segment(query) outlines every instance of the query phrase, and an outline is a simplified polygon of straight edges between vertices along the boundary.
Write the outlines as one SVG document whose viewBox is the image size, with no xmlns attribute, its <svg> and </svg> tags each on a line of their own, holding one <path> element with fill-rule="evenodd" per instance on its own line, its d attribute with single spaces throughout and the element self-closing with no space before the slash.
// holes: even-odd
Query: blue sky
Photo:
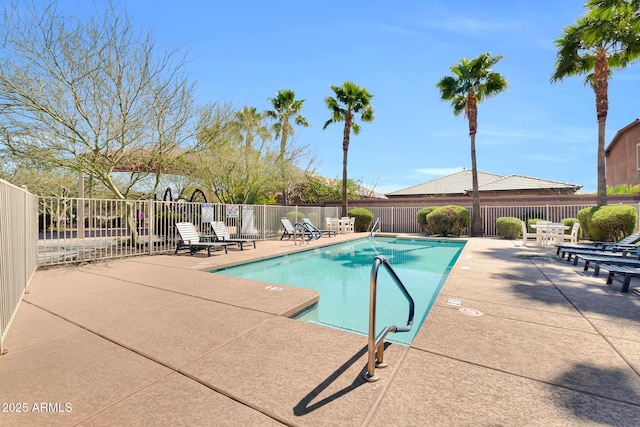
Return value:
<svg viewBox="0 0 640 427">
<path fill-rule="evenodd" d="M 578 76 L 553 84 L 549 82 L 556 56 L 554 41 L 561 36 L 563 27 L 574 23 L 583 12 L 584 0 L 540 1 L 474 0 L 408 1 L 349 0 L 297 1 L 121 0 L 137 28 L 152 31 L 164 49 L 185 45 L 189 51 L 189 71 L 196 82 L 198 103 L 221 101 L 267 109 L 268 99 L 281 89 L 294 89 L 298 98 L 305 99 L 303 114 L 313 127 L 297 129 L 297 142 L 311 147 L 317 157 L 317 172 L 331 178 L 342 178 L 342 124 L 332 125 L 323 132 L 322 125 L 331 116 L 322 101 L 333 93 L 329 87 L 350 80 L 374 93 L 375 122 L 362 125 L 361 133 L 350 140 L 348 175 L 381 193 L 397 190 L 471 167 L 468 124 L 464 116 L 454 116 L 450 104 L 440 101 L 436 83 L 450 72 L 450 66 L 464 57 L 473 58 L 487 51 L 504 57 L 493 69 L 508 78 L 509 90 L 479 105 L 476 145 L 478 170 L 503 175 L 517 174 L 582 185 L 584 193 L 596 191 L 597 128 L 594 93 Z M 636 102 L 640 70 L 640 64 L 614 73 L 610 83 L 606 139 L 607 145 L 616 132 L 640 116 Z"/>
</svg>

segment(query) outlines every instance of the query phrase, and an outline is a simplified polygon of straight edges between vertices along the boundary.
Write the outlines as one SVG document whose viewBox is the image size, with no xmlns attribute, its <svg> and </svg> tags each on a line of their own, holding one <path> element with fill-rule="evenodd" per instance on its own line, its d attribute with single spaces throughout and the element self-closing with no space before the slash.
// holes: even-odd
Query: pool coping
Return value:
<svg viewBox="0 0 640 427">
<path fill-rule="evenodd" d="M 360 335 L 302 323 L 281 316 L 284 298 L 300 298 L 293 291 L 279 294 L 250 283 L 241 286 L 245 296 L 237 294 L 238 286 L 219 282 L 214 290 L 203 291 L 204 269 L 230 261 L 223 255 L 182 255 L 140 258 L 87 266 L 37 272 L 5 341 L 9 352 L 0 358 L 0 373 L 6 398 L 18 402 L 49 402 L 55 411 L 0 414 L 0 419 L 10 425 L 49 424 L 209 424 L 216 422 L 257 425 L 441 425 L 534 424 L 627 425 L 640 417 L 640 297 L 633 292 L 624 295 L 604 280 L 582 273 L 580 267 L 553 259 L 552 248 L 526 248 L 516 241 L 470 237 L 411 347 L 391 344 L 384 355 L 390 366 L 379 370 L 381 380 L 366 384 L 361 375 L 366 362 L 366 344 Z M 259 242 L 257 250 L 228 251 L 236 261 L 296 250 L 291 242 Z M 448 305 L 449 298 L 461 300 L 459 306 Z M 64 403 L 72 403 L 73 411 L 64 412 Z M 154 277 L 154 266 L 164 266 Z M 640 284 L 633 279 L 632 290 Z"/>
</svg>

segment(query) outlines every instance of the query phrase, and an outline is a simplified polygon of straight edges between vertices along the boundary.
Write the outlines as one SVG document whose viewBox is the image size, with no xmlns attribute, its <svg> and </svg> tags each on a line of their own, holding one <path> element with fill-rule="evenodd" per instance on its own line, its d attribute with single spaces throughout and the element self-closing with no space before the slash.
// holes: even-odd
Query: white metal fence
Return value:
<svg viewBox="0 0 640 427">
<path fill-rule="evenodd" d="M 41 266 L 133 256 L 165 253 L 174 251 L 178 240 L 174 223 L 182 221 L 192 222 L 204 234 L 210 234 L 210 221 L 224 221 L 231 234 L 261 240 L 279 238 L 282 232 L 281 217 L 288 216 L 294 223 L 306 217 L 319 226 L 325 223 L 325 218 L 338 216 L 340 208 L 252 205 L 212 204 L 178 201 L 174 202 L 158 201 L 137 201 L 40 197 L 38 213 L 38 262 Z"/>
<path fill-rule="evenodd" d="M 533 218 L 542 219 L 558 222 L 566 218 L 577 218 L 578 212 L 583 209 L 594 205 L 538 205 L 536 206 L 481 206 L 481 215 L 483 225 L 484 235 L 490 237 L 497 237 L 496 222 L 497 218 L 504 217 L 516 217 L 524 220 Z M 382 231 L 398 233 L 421 233 L 415 214 L 424 207 L 366 207 L 373 213 L 375 218 L 381 217 Z M 640 212 L 640 205 L 635 205 L 636 209 Z M 468 207 L 470 213 L 472 208 Z"/>
<path fill-rule="evenodd" d="M 41 266 L 171 252 L 176 249 L 177 237 L 174 223 L 180 221 L 189 221 L 196 225 L 202 234 L 210 234 L 210 221 L 224 221 L 232 234 L 262 240 L 279 238 L 282 232 L 281 217 L 288 216 L 294 223 L 306 217 L 319 227 L 323 228 L 327 217 L 341 217 L 340 207 L 324 207 L 215 204 L 189 202 L 135 201 L 40 197 L 38 212 L 38 264 Z M 576 218 L 578 211 L 590 205 L 543 205 L 539 206 L 487 206 L 481 208 L 485 236 L 496 236 L 496 218 L 510 216 L 523 219 L 538 218 L 557 222 L 565 218 Z M 374 218 L 381 218 L 381 231 L 395 233 L 421 233 L 416 214 L 422 207 L 366 207 L 374 214 Z"/>
<path fill-rule="evenodd" d="M 187 221 L 194 223 L 202 233 L 209 234 L 209 221 L 224 221 L 232 234 L 264 240 L 280 238 L 282 231 L 281 218 L 287 216 L 294 223 L 306 217 L 322 229 L 327 217 L 341 217 L 340 207 L 324 207 L 212 204 L 186 202 L 146 201 L 37 197 L 0 179 L 0 352 L 5 334 L 28 284 L 37 267 L 131 256 L 150 255 L 174 251 L 178 242 L 174 222 Z M 578 211 L 592 205 L 541 205 L 537 206 L 486 206 L 481 208 L 485 236 L 496 236 L 496 218 L 510 216 L 523 219 L 536 218 L 559 221 L 565 218 L 577 218 Z M 416 216 L 421 207 L 367 207 L 380 221 L 380 231 L 395 233 L 421 233 Z"/>
<path fill-rule="evenodd" d="M 27 191 L 0 180 L 0 355 L 3 351 L 3 344 L 6 333 L 18 307 L 22 297 L 37 267 L 37 258 L 36 254 L 37 242 L 37 216 L 38 198 Z"/>
</svg>

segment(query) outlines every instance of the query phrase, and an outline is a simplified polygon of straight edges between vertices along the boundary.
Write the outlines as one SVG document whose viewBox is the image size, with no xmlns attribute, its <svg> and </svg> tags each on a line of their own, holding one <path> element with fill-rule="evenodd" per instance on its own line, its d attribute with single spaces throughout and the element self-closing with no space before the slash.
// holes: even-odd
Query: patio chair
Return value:
<svg viewBox="0 0 640 427">
<path fill-rule="evenodd" d="M 354 233 L 355 219 L 355 217 L 350 217 L 346 216 L 339 219 L 340 232 L 343 234 L 347 234 Z"/>
<path fill-rule="evenodd" d="M 562 239 L 564 243 L 564 241 L 569 241 L 573 244 L 577 244 L 578 238 L 578 233 L 580 228 L 580 224 L 581 223 L 578 222 L 574 223 L 569 234 L 566 234 L 562 235 Z"/>
<path fill-rule="evenodd" d="M 333 233 L 337 235 L 338 234 L 340 230 L 340 226 L 338 220 L 338 218 L 334 218 L 328 217 L 324 220 L 326 221 L 327 229 L 332 231 Z"/>
<path fill-rule="evenodd" d="M 226 254 L 229 243 L 223 242 L 215 242 L 202 240 L 202 237 L 201 237 L 193 224 L 189 222 L 179 222 L 175 224 L 178 231 L 179 237 L 175 252 L 177 254 L 179 250 L 188 249 L 191 255 L 200 250 L 206 249 L 208 256 L 211 256 L 211 248 L 223 248 Z"/>
<path fill-rule="evenodd" d="M 224 222 L 218 221 L 213 221 L 210 223 L 213 231 L 215 240 L 219 242 L 228 242 L 233 244 L 237 244 L 242 251 L 245 243 L 252 243 L 255 250 L 256 246 L 256 239 L 244 238 L 232 238 Z"/>
<path fill-rule="evenodd" d="M 294 240 L 298 237 L 305 240 L 309 241 L 313 239 L 313 233 L 308 227 L 301 223 L 297 223 L 293 224 L 291 222 L 286 216 L 280 219 L 284 229 L 283 235 L 282 233 L 280 240 L 282 240 L 286 236 L 289 240 L 293 235 Z"/>
<path fill-rule="evenodd" d="M 303 218 L 303 223 L 307 225 L 310 229 L 318 234 L 318 238 L 322 237 L 322 234 L 326 234 L 330 237 L 334 236 L 338 233 L 335 230 L 331 229 L 320 229 L 313 225 L 309 218 Z"/>
<path fill-rule="evenodd" d="M 534 239 L 538 244 L 538 239 L 539 237 L 538 233 L 532 233 L 528 232 L 527 224 L 523 221 L 521 219 L 522 235 L 523 241 L 522 245 L 526 247 L 527 241 L 530 239 Z"/>
</svg>

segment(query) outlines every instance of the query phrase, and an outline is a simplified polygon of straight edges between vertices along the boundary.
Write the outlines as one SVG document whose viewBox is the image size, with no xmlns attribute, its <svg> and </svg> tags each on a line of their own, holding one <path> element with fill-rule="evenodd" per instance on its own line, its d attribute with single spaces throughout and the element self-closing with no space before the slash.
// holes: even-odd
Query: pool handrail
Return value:
<svg viewBox="0 0 640 427">
<path fill-rule="evenodd" d="M 371 228 L 370 232 L 370 236 L 372 239 L 375 235 L 376 228 L 379 224 L 381 219 L 381 217 L 378 217 L 375 221 Z"/>
<path fill-rule="evenodd" d="M 308 225 L 304 223 L 296 222 L 294 225 L 294 227 L 300 227 L 307 232 L 309 236 L 306 240 L 309 241 L 314 239 L 314 231 L 308 227 Z"/>
<path fill-rule="evenodd" d="M 415 309 L 415 305 L 413 299 L 391 266 L 386 257 L 379 255 L 374 257 L 370 279 L 370 296 L 369 319 L 368 350 L 368 357 L 367 372 L 363 374 L 367 381 L 372 382 L 379 380 L 379 375 L 374 374 L 376 366 L 382 368 L 388 366 L 384 361 L 384 339 L 389 332 L 408 332 L 412 328 Z M 385 266 L 395 283 L 409 302 L 409 312 L 406 326 L 386 326 L 376 338 L 375 333 L 377 296 L 377 277 L 380 265 Z"/>
<path fill-rule="evenodd" d="M 310 222 L 305 221 L 303 220 L 302 224 L 307 230 L 308 231 L 313 235 L 313 233 L 317 233 L 317 237 L 315 237 L 316 241 L 322 237 L 322 231 L 315 226 Z"/>
</svg>

